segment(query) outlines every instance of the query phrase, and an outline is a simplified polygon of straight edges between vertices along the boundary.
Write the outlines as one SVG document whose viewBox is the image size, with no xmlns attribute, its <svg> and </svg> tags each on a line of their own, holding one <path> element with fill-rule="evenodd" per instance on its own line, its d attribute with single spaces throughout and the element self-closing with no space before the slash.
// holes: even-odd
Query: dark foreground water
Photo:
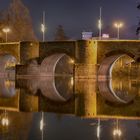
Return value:
<svg viewBox="0 0 140 140">
<path fill-rule="evenodd" d="M 118 128 L 121 132 L 121 136 L 114 135 L 114 132 L 117 128 L 117 120 L 115 119 L 101 119 L 100 121 L 100 125 L 98 125 L 100 120 L 96 119 L 85 119 L 77 117 L 70 115 L 65 115 L 54 113 L 45 113 L 43 114 L 44 118 L 44 126 L 42 130 L 40 128 L 40 122 L 42 118 L 42 113 L 18 113 L 8 112 L 9 124 L 6 128 L 6 126 L 1 126 L 0 129 L 0 139 L 5 140 L 43 140 L 41 139 L 48 140 L 80 140 L 78 139 L 85 140 L 138 140 L 140 137 L 140 122 L 136 120 L 119 120 L 118 123 Z M 97 131 L 98 127 L 100 127 L 100 133 Z"/>
<path fill-rule="evenodd" d="M 140 85 L 140 80 L 136 78 L 124 77 L 119 77 L 106 80 L 104 79 L 100 79 L 97 81 L 92 79 L 76 80 L 69 76 L 63 77 L 45 77 L 41 78 L 35 77 L 14 80 L 0 78 L 0 140 L 69 140 L 136 140 L 140 139 Z"/>
</svg>

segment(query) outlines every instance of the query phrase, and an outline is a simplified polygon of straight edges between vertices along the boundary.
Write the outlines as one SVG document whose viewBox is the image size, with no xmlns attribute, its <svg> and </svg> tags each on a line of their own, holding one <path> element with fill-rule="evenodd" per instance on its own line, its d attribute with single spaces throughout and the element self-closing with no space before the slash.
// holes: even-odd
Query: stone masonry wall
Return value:
<svg viewBox="0 0 140 140">
<path fill-rule="evenodd" d="M 18 62 L 20 62 L 20 43 L 18 42 L 15 42 L 11 43 L 0 43 L 0 54 L 9 54 L 13 56 L 17 59 Z"/>
<path fill-rule="evenodd" d="M 87 40 L 81 40 L 83 41 L 78 41 L 77 44 L 76 54 L 75 71 L 75 78 L 96 78 L 96 71 L 97 55 L 97 43 L 95 41 L 91 40 L 85 41 Z"/>
<path fill-rule="evenodd" d="M 112 55 L 116 52 L 117 53 L 123 53 L 123 52 L 128 54 L 132 56 L 133 57 L 140 57 L 140 41 L 138 40 L 118 40 L 120 41 L 114 40 L 107 40 L 105 41 L 98 41 L 97 44 L 98 48 L 97 53 L 97 63 L 100 64 L 105 58 L 107 54 Z"/>
<path fill-rule="evenodd" d="M 20 56 L 21 64 L 26 64 L 28 60 L 29 61 L 31 59 L 38 58 L 39 56 L 39 43 L 37 42 L 21 42 L 20 45 Z"/>
</svg>

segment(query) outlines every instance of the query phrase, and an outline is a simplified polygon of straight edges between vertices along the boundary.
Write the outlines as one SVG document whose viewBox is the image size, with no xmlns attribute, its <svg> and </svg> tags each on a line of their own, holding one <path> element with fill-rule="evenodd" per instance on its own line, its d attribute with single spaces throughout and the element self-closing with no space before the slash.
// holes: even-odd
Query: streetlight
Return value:
<svg viewBox="0 0 140 140">
<path fill-rule="evenodd" d="M 45 12 L 43 12 L 43 21 L 41 25 L 42 38 L 43 42 L 45 41 L 45 33 L 46 29 L 45 20 Z"/>
<path fill-rule="evenodd" d="M 8 38 L 7 35 L 11 30 L 9 29 L 11 28 L 5 27 L 7 28 L 3 28 L 2 31 L 5 33 L 6 37 L 5 41 L 6 39 L 6 43 L 8 39 L 6 38 Z"/>
<path fill-rule="evenodd" d="M 117 22 L 113 25 L 117 28 L 117 37 L 118 41 L 120 37 L 120 28 L 124 27 L 123 26 L 123 23 L 121 22 Z"/>
<path fill-rule="evenodd" d="M 43 43 L 45 40 L 45 25 L 43 24 L 41 24 L 42 37 Z"/>
<path fill-rule="evenodd" d="M 100 14 L 98 22 L 99 35 L 99 39 L 101 40 L 102 36 L 102 7 L 100 7 Z"/>
</svg>

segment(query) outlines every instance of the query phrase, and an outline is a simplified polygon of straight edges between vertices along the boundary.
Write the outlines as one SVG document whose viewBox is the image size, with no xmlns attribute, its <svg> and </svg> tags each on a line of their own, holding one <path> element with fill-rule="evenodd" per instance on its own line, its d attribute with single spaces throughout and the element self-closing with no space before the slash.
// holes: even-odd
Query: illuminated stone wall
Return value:
<svg viewBox="0 0 140 140">
<path fill-rule="evenodd" d="M 34 64 L 30 63 L 31 64 L 20 65 L 16 65 L 16 75 L 21 77 L 24 76 L 30 75 L 31 77 L 31 75 L 34 76 L 38 76 L 40 73 L 40 66 L 38 64 Z"/>
<path fill-rule="evenodd" d="M 20 89 L 20 104 L 19 102 L 20 106 L 20 111 L 25 112 L 33 112 L 31 111 L 35 112 L 38 111 L 38 103 L 39 101 L 38 96 L 35 96 L 31 94 L 27 94 L 29 93 L 27 89 Z"/>
<path fill-rule="evenodd" d="M 140 60 L 140 41 L 136 41 L 120 40 L 119 41 L 115 40 L 97 41 L 99 40 L 81 40 L 77 41 L 55 41 L 42 43 L 36 42 L 24 42 L 14 43 L 0 44 L 0 54 L 7 53 L 12 55 L 15 56 L 20 64 L 26 64 L 29 60 L 38 58 L 37 60 L 40 65 L 44 58 L 57 53 L 64 53 L 71 57 L 75 62 L 75 77 L 78 78 L 96 78 L 96 76 L 97 70 L 103 60 L 108 56 L 120 53 L 126 53 L 130 56 L 134 58 L 136 60 Z"/>
<path fill-rule="evenodd" d="M 53 54 L 60 53 L 64 53 L 73 58 L 75 58 L 76 41 L 56 41 L 54 42 L 50 42 L 40 43 L 39 46 L 40 46 L 39 49 L 39 57 L 40 63 L 42 62 L 44 58 L 49 56 Z"/>
<path fill-rule="evenodd" d="M 35 42 L 14 42 L 12 43 L 0 43 L 0 54 L 9 54 L 15 57 L 18 61 L 18 62 L 23 64 L 30 59 L 34 58 L 39 57 L 39 43 Z"/>
<path fill-rule="evenodd" d="M 83 41 L 78 41 L 77 44 L 78 46 L 76 50 L 76 56 L 75 73 L 75 77 L 78 78 L 96 78 L 96 71 L 97 67 L 96 62 L 97 64 L 97 44 L 96 42 L 92 40 L 93 41 L 89 40 L 87 41 L 81 40 Z"/>
<path fill-rule="evenodd" d="M 65 53 L 73 59 L 74 59 L 75 63 L 75 77 L 80 78 L 90 77 L 91 78 L 95 78 L 96 72 L 96 71 L 97 51 L 97 46 L 95 41 L 90 41 L 83 40 L 79 41 L 59 41 L 44 43 L 40 43 L 39 53 L 40 59 L 40 64 L 44 58 L 50 55 L 57 53 Z"/>
<path fill-rule="evenodd" d="M 111 60 L 113 63 L 113 55 L 115 58 L 115 55 L 126 55 L 126 58 L 123 57 L 118 60 L 117 62 L 120 62 L 117 64 L 116 62 L 115 65 L 113 67 L 113 75 L 124 75 L 138 76 L 138 69 L 135 69 L 136 65 L 138 65 L 140 61 L 140 41 L 138 40 L 105 40 L 107 41 L 103 40 L 101 41 L 97 41 L 97 48 L 98 46 L 97 53 L 97 63 L 100 68 L 98 74 L 102 76 L 105 75 L 103 76 L 107 75 L 105 71 L 106 71 L 107 67 L 109 69 L 111 66 Z M 101 62 L 103 65 L 100 67 Z M 110 71 L 108 71 L 106 72 L 108 73 Z"/>
<path fill-rule="evenodd" d="M 19 63 L 20 61 L 20 42 L 16 42 L 18 43 L 0 43 L 0 54 L 9 54 L 14 56 L 18 61 Z"/>
<path fill-rule="evenodd" d="M 25 64 L 28 60 L 39 57 L 39 43 L 37 42 L 21 42 L 20 45 L 20 60 L 21 64 Z"/>
<path fill-rule="evenodd" d="M 97 97 L 96 92 L 96 84 L 94 80 L 76 80 L 75 85 L 75 91 L 76 95 L 75 102 L 75 115 L 88 118 L 93 117 L 95 117 L 97 112 L 97 100 L 96 95 Z"/>
<path fill-rule="evenodd" d="M 130 56 L 135 58 L 136 60 L 139 56 L 140 58 L 140 41 L 136 40 L 131 40 L 133 41 L 127 40 L 118 40 L 120 41 L 113 40 L 110 40 L 106 41 L 97 41 L 97 47 L 98 45 L 97 54 L 97 63 L 100 64 L 106 56 L 109 56 L 115 54 L 126 53 Z"/>
</svg>

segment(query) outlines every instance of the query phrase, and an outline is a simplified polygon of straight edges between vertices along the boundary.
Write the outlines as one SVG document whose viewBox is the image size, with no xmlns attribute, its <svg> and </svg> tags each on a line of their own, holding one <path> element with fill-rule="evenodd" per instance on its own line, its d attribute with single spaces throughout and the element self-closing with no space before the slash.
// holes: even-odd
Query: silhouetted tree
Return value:
<svg viewBox="0 0 140 140">
<path fill-rule="evenodd" d="M 136 30 L 136 35 L 139 36 L 140 32 L 140 20 L 139 18 L 138 26 Z M 140 11 L 140 2 L 137 6 L 137 10 L 138 8 Z"/>
<path fill-rule="evenodd" d="M 11 33 L 9 33 L 8 37 L 9 37 L 11 41 L 29 41 L 36 40 L 36 38 L 33 30 L 32 23 L 29 11 L 27 7 L 23 4 L 21 0 L 12 0 L 12 1 L 9 6 L 8 10 L 7 10 L 3 12 L 2 11 L 2 16 L 1 20 L 3 25 L 2 24 L 2 28 L 4 26 L 9 26 L 11 29 Z"/>
<path fill-rule="evenodd" d="M 57 28 L 55 36 L 55 40 L 57 41 L 61 40 L 59 41 L 68 40 L 68 37 L 66 36 L 62 25 L 59 25 Z"/>
</svg>

